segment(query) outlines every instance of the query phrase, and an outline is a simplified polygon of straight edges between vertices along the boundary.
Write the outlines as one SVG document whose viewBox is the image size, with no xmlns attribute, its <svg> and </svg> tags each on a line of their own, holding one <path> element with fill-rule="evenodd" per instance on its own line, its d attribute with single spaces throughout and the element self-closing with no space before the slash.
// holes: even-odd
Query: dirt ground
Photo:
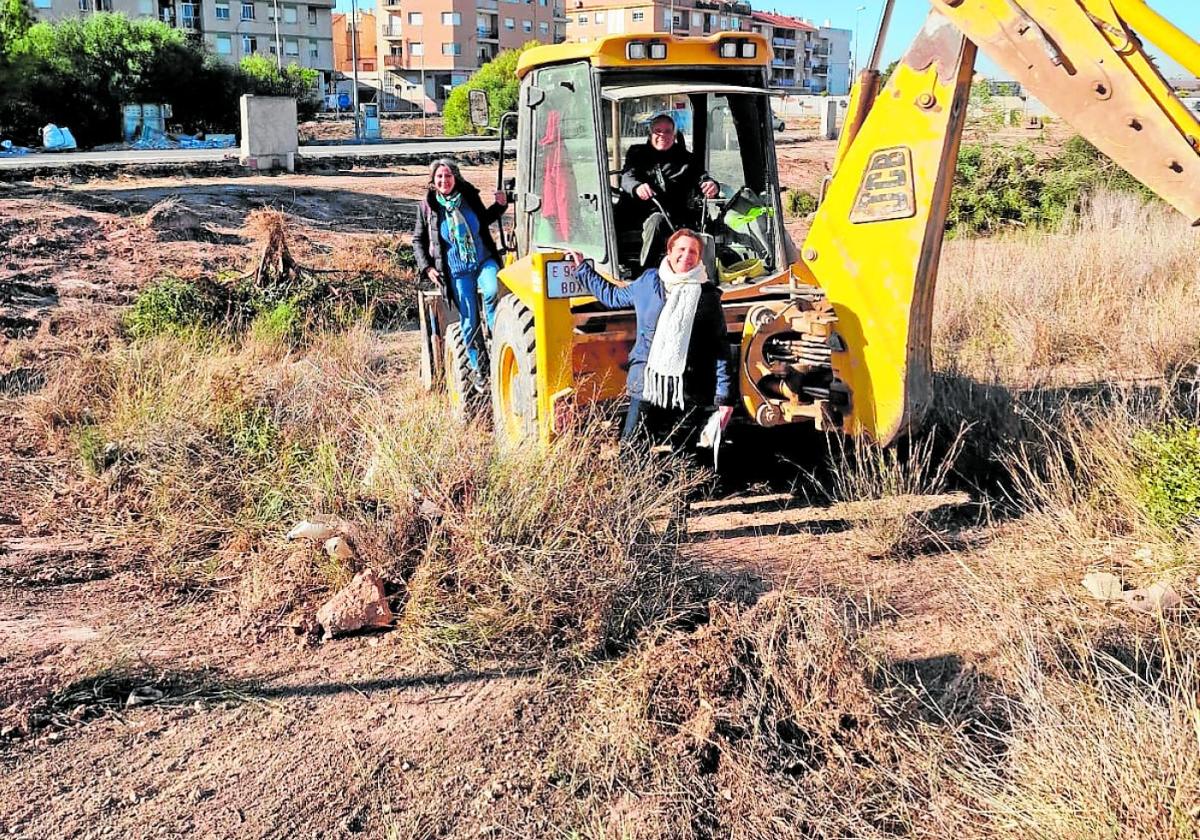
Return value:
<svg viewBox="0 0 1200 840">
<path fill-rule="evenodd" d="M 567 837 L 572 827 L 548 823 L 546 802 L 571 795 L 557 786 L 547 752 L 558 733 L 559 676 L 535 663 L 518 672 L 465 672 L 412 657 L 386 633 L 309 646 L 288 628 L 248 629 L 222 600 L 162 592 L 128 566 L 111 562 L 113 550 L 103 529 L 62 530 L 62 521 L 88 522 L 88 511 L 62 516 L 77 473 L 69 451 L 45 451 L 23 407 L 53 373 L 64 348 L 106 344 L 117 313 L 151 279 L 216 272 L 249 256 L 239 228 L 250 210 L 276 206 L 321 242 L 406 233 L 426 178 L 420 166 L 395 170 L 222 179 L 185 178 L 0 185 L 0 638 L 0 837 Z M 810 505 L 777 487 L 744 483 L 693 510 L 688 551 L 714 566 L 751 573 L 768 588 L 787 584 L 807 593 L 851 591 L 875 604 L 879 615 L 868 635 L 874 650 L 943 684 L 986 669 L 995 640 L 976 604 L 945 581 L 1011 551 L 1014 535 L 964 524 L 954 544 L 913 564 L 873 562 L 860 546 L 861 511 Z M 813 142 L 780 148 L 784 184 L 815 190 L 832 158 L 833 144 Z M 142 682 L 95 686 L 56 709 L 44 709 L 45 698 L 81 677 L 123 664 L 137 664 Z M 172 198 L 193 214 L 188 240 L 144 223 L 147 210 Z M 974 520 L 965 496 L 913 500 L 913 505 L 944 506 Z M 1064 582 L 1031 568 L 1026 583 L 1062 598 Z M 412 333 L 398 335 L 389 345 L 411 365 Z M 487 184 L 493 171 L 485 166 L 465 173 L 478 184 Z M 27 732 L 31 711 L 43 724 Z"/>
</svg>

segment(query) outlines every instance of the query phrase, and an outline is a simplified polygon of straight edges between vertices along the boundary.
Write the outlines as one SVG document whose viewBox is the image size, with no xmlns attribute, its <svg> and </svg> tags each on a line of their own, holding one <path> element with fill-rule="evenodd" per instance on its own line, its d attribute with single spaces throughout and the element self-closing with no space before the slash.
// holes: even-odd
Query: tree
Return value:
<svg viewBox="0 0 1200 840">
<path fill-rule="evenodd" d="M 493 59 L 478 69 L 466 82 L 454 88 L 447 99 L 444 109 L 444 131 L 447 136 L 456 136 L 476 132 L 470 121 L 468 95 L 469 90 L 482 90 L 487 92 L 490 104 L 489 125 L 497 128 L 501 117 L 505 112 L 516 109 L 519 93 L 519 82 L 516 75 L 516 69 L 519 57 L 527 49 L 540 44 L 532 40 L 518 48 L 502 51 Z"/>
<path fill-rule="evenodd" d="M 275 61 L 261 55 L 253 55 L 243 58 L 238 68 L 244 79 L 244 92 L 258 95 L 294 97 L 297 101 L 298 116 L 301 120 L 310 119 L 318 109 L 321 101 L 317 88 L 319 73 L 315 70 L 301 67 L 293 62 L 281 70 Z"/>
<path fill-rule="evenodd" d="M 9 53 L 9 45 L 25 35 L 34 22 L 34 16 L 27 0 L 0 0 L 0 62 L 6 61 Z"/>
</svg>

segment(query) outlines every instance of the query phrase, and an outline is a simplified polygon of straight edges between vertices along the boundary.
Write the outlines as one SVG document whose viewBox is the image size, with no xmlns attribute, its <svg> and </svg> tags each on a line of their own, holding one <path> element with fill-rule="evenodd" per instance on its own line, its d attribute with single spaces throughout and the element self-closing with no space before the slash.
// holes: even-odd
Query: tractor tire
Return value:
<svg viewBox="0 0 1200 840">
<path fill-rule="evenodd" d="M 501 447 L 511 447 L 538 437 L 536 345 L 533 313 L 514 295 L 508 295 L 498 304 L 492 339 L 491 366 L 491 384 L 494 432 Z"/>
<path fill-rule="evenodd" d="M 444 356 L 444 376 L 447 399 L 452 417 L 461 421 L 467 419 L 477 408 L 478 396 L 472 385 L 472 373 L 460 324 L 455 323 L 447 327 L 444 338 L 445 347 Z"/>
</svg>

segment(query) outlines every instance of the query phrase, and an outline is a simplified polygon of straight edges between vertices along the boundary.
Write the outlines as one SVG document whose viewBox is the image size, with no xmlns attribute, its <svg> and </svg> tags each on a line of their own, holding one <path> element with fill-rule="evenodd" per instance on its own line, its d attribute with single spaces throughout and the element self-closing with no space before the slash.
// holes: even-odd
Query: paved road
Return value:
<svg viewBox="0 0 1200 840">
<path fill-rule="evenodd" d="M 176 150 L 128 150 L 101 152 L 38 153 L 11 157 L 0 157 L 0 169 L 19 169 L 35 167 L 66 167 L 81 164 L 129 164 L 140 165 L 179 164 L 197 162 L 218 162 L 238 154 L 238 149 L 180 149 Z M 314 159 L 337 157 L 372 157 L 413 154 L 449 154 L 467 152 L 498 150 L 498 140 L 491 138 L 417 140 L 365 145 L 307 145 L 300 148 L 299 154 L 305 158 Z"/>
</svg>

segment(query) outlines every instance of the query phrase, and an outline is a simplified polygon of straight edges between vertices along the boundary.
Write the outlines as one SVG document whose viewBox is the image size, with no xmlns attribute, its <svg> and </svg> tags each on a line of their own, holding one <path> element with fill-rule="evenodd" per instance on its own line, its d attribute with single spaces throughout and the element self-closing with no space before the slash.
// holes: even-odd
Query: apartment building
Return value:
<svg viewBox="0 0 1200 840">
<path fill-rule="evenodd" d="M 611 34 L 663 32 L 683 36 L 700 36 L 725 31 L 739 31 L 747 29 L 751 13 L 751 6 L 745 2 L 718 2 L 714 0 L 584 0 L 569 0 L 566 29 L 567 38 L 573 41 L 586 42 Z"/>
<path fill-rule="evenodd" d="M 764 35 L 772 45 L 773 53 L 769 85 L 783 92 L 796 93 L 828 93 L 832 95 L 846 95 L 850 88 L 850 55 L 851 31 L 831 27 L 828 21 L 820 27 L 809 20 L 764 12 L 754 12 L 748 28 Z"/>
<path fill-rule="evenodd" d="M 560 43 L 566 39 L 563 0 L 382 0 L 377 0 L 379 59 L 381 69 L 377 78 L 384 108 L 440 111 L 451 89 L 467 80 L 469 76 L 503 50 L 518 47 L 533 39 L 543 43 Z"/>
<path fill-rule="evenodd" d="M 376 74 L 379 67 L 378 54 L 377 25 L 376 16 L 371 12 L 360 11 L 353 25 L 349 14 L 335 12 L 332 16 L 332 26 L 334 69 L 348 77 L 355 69 L 355 55 L 357 55 L 358 70 L 360 74 Z"/>
<path fill-rule="evenodd" d="M 246 56 L 257 54 L 280 58 L 283 64 L 296 64 L 321 71 L 321 89 L 327 89 L 333 73 L 332 14 L 334 0 L 307 0 L 301 4 L 267 0 L 32 0 L 32 8 L 39 19 L 53 21 L 83 16 L 96 12 L 120 12 L 131 18 L 156 18 L 203 41 L 211 51 L 230 63 L 236 63 Z"/>
</svg>

